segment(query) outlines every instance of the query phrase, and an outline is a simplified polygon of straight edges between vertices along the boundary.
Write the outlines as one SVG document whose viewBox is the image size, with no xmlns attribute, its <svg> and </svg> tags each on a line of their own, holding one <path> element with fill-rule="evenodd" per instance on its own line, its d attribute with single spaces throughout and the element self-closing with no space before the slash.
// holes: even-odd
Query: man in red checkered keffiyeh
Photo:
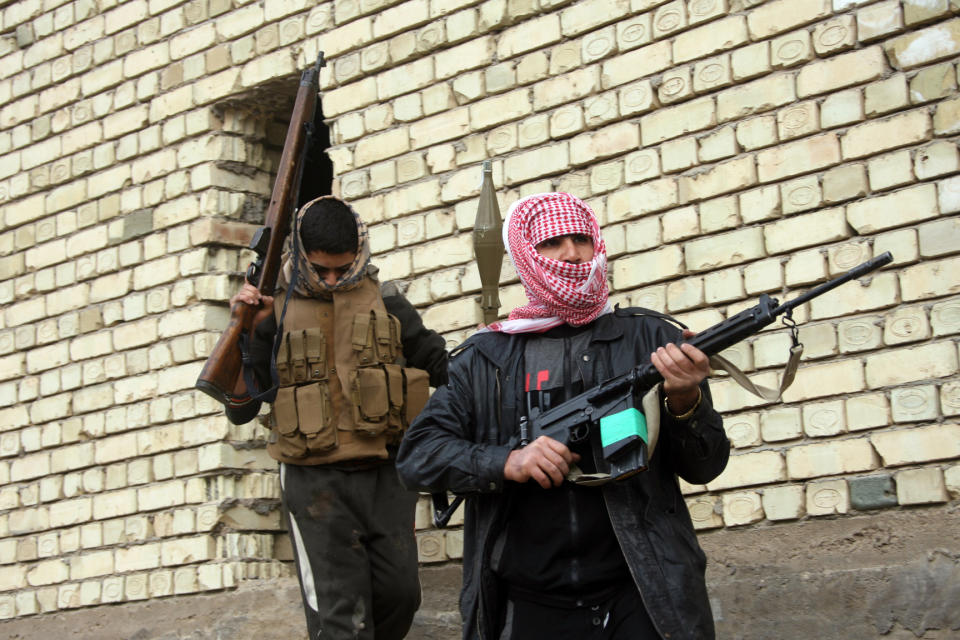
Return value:
<svg viewBox="0 0 960 640">
<path fill-rule="evenodd" d="M 612 310 L 608 298 L 606 250 L 595 214 L 582 200 L 565 193 L 544 193 L 529 196 L 514 203 L 509 210 L 503 232 L 505 246 L 525 289 L 529 303 L 510 312 L 508 321 L 492 323 L 488 329 L 507 333 L 541 332 L 564 323 L 581 326 Z M 559 239 L 573 243 L 590 241 L 593 250 L 572 254 L 549 250 L 551 245 L 558 246 Z"/>
</svg>

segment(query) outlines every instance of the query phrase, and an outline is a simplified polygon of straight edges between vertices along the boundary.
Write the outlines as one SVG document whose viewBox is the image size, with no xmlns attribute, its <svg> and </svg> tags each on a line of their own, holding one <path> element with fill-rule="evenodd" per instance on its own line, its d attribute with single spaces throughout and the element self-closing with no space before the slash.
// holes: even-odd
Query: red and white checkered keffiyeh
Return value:
<svg viewBox="0 0 960 640">
<path fill-rule="evenodd" d="M 544 193 L 525 197 L 511 206 L 503 231 L 505 246 L 526 291 L 529 303 L 510 312 L 508 321 L 492 323 L 487 329 L 508 333 L 541 332 L 564 323 L 581 326 L 612 310 L 608 298 L 606 250 L 594 212 L 580 199 L 565 193 Z M 543 256 L 536 249 L 536 245 L 551 238 L 571 234 L 581 234 L 593 238 L 594 256 L 589 263 L 571 264 Z"/>
</svg>

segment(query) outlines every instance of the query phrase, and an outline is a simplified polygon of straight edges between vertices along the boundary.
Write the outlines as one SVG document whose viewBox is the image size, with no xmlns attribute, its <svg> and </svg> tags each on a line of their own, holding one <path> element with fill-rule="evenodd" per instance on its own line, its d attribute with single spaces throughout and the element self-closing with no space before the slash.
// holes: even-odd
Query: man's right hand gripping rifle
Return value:
<svg viewBox="0 0 960 640">
<path fill-rule="evenodd" d="M 710 373 L 709 358 L 699 349 L 688 342 L 679 344 L 669 343 L 650 354 L 650 361 L 663 378 L 663 389 L 668 410 L 675 416 L 682 416 L 695 409 L 700 400 L 700 384 Z M 535 481 L 544 488 L 560 486 L 569 475 L 571 464 L 579 461 L 580 456 L 572 452 L 565 443 L 546 435 L 541 435 L 527 445 L 513 451 L 509 454 L 504 470 L 505 479 L 517 482 Z M 696 334 L 686 329 L 683 333 L 684 339 L 689 339 Z"/>
</svg>

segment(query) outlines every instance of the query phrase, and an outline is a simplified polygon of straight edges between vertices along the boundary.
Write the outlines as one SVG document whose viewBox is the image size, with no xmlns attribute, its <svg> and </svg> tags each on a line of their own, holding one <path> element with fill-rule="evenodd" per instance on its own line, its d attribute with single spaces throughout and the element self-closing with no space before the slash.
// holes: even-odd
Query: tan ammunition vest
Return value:
<svg viewBox="0 0 960 640">
<path fill-rule="evenodd" d="M 282 462 L 310 465 L 388 457 L 387 445 L 399 442 L 404 430 L 425 404 L 429 394 L 429 379 L 426 371 L 401 366 L 402 350 L 399 320 L 386 313 L 377 282 L 368 277 L 354 290 L 334 293 L 332 301 L 291 296 L 284 320 L 284 332 L 277 359 L 279 389 L 272 408 L 271 420 L 273 431 L 268 448 L 269 455 Z M 279 291 L 275 298 L 275 314 L 279 321 L 284 294 Z"/>
</svg>

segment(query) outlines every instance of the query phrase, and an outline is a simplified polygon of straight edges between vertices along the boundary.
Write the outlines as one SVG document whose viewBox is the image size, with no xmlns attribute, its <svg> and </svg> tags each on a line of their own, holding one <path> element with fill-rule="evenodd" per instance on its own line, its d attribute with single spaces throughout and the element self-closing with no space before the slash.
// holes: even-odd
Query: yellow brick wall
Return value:
<svg viewBox="0 0 960 640">
<path fill-rule="evenodd" d="M 403 2 L 368 0 L 15 0 L 0 5 L 0 618 L 228 588 L 243 579 L 291 574 L 289 543 L 280 522 L 274 466 L 261 447 L 266 431 L 257 423 L 234 427 L 192 383 L 226 318 L 226 304 L 248 259 L 244 245 L 269 193 L 283 127 L 275 120 L 300 71 L 325 52 L 322 105 L 331 130 L 336 191 L 355 202 L 370 226 L 374 257 L 385 278 L 400 279 L 427 323 L 458 343 L 480 319 L 471 238 L 483 160 L 491 158 L 502 210 L 523 194 L 559 189 L 582 197 L 598 212 L 610 250 L 613 300 L 666 311 L 699 329 L 752 305 L 762 292 L 786 299 L 885 250 L 895 255 L 893 266 L 807 304 L 797 314 L 807 355 L 795 382 L 780 405 L 761 402 L 720 375 L 711 384 L 734 448 L 728 470 L 708 486 L 683 485 L 694 521 L 700 530 L 856 514 L 865 483 L 889 483 L 890 507 L 951 504 L 960 498 L 960 217 L 960 68 L 960 3 L 956 0 L 410 0 Z M 760 383 L 773 384 L 786 356 L 787 335 L 774 327 L 727 354 Z M 418 507 L 418 535 L 424 563 L 460 558 L 463 533 L 430 529 L 427 499 Z M 503 312 L 524 301 L 514 273 L 504 265 Z"/>
</svg>

